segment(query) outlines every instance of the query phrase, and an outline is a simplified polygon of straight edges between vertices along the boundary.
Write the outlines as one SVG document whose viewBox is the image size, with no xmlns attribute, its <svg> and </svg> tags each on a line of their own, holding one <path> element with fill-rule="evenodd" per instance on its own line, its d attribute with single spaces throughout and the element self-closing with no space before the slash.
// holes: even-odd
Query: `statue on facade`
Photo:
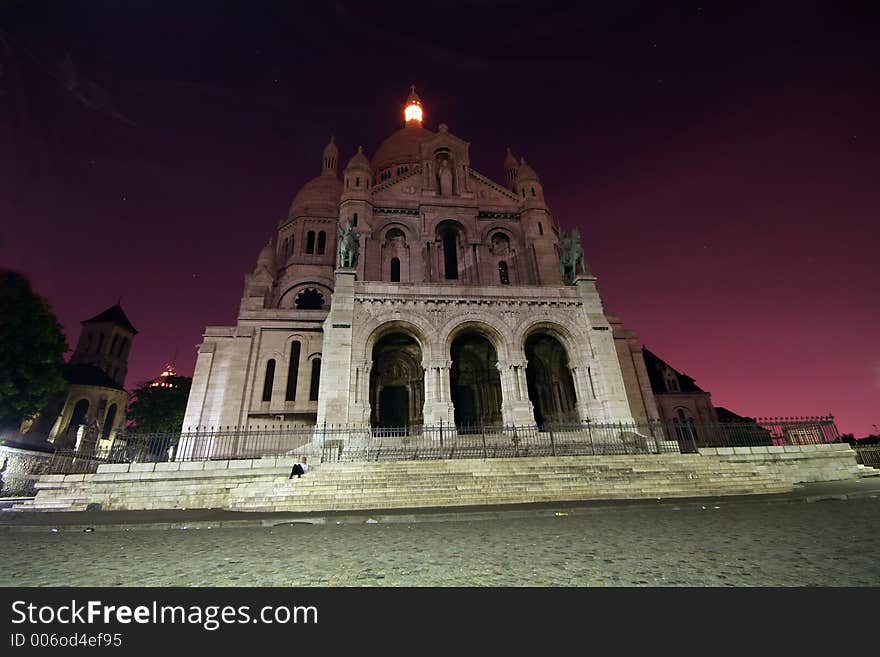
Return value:
<svg viewBox="0 0 880 657">
<path fill-rule="evenodd" d="M 563 279 L 566 284 L 572 284 L 575 278 L 578 273 L 587 273 L 587 269 L 584 252 L 580 240 L 579 229 L 575 227 L 567 235 L 565 231 L 560 231 L 560 238 L 561 248 L 559 267 Z"/>
<path fill-rule="evenodd" d="M 446 159 L 441 160 L 438 174 L 440 186 L 440 194 L 443 196 L 448 196 L 452 195 L 453 181 L 453 174 L 448 160 Z"/>
<path fill-rule="evenodd" d="M 339 236 L 339 244 L 338 248 L 339 254 L 339 266 L 343 268 L 355 268 L 357 265 L 359 250 L 359 236 L 357 231 L 352 226 L 349 221 L 344 229 L 338 223 L 337 225 Z"/>
</svg>

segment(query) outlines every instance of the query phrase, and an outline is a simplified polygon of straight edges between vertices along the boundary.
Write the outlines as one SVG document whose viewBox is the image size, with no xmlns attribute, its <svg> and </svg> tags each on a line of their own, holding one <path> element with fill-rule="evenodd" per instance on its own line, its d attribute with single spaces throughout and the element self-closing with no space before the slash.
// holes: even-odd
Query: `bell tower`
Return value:
<svg viewBox="0 0 880 657">
<path fill-rule="evenodd" d="M 127 360 L 133 338 L 138 332 L 133 326 L 118 303 L 100 314 L 81 322 L 83 327 L 75 350 L 70 360 L 71 365 L 81 364 L 95 366 L 104 372 L 118 384 L 123 387 L 127 371 Z"/>
</svg>

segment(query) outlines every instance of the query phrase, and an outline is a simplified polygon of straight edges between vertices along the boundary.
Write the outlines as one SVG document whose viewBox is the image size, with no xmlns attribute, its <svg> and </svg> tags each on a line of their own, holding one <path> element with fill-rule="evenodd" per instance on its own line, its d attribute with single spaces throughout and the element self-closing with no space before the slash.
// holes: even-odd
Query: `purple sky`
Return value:
<svg viewBox="0 0 880 657">
<path fill-rule="evenodd" d="M 411 82 L 417 84 L 430 129 L 443 122 L 471 144 L 472 166 L 499 181 L 505 146 L 525 156 L 542 178 L 551 207 L 562 227 L 578 226 L 610 312 L 620 315 L 648 347 L 711 392 L 715 403 L 750 416 L 834 413 L 842 431 L 865 435 L 880 423 L 880 159 L 877 22 L 866 10 L 815 8 L 806 3 L 720 10 L 696 2 L 663 9 L 636 6 L 534 10 L 534 3 L 429 3 L 405 9 L 341 1 L 309 14 L 285 5 L 255 9 L 251 3 L 90 2 L 11 2 L 0 11 L 0 266 L 21 270 L 50 302 L 75 344 L 80 321 L 121 300 L 139 334 L 132 349 L 128 387 L 155 376 L 176 351 L 179 372 L 190 375 L 204 325 L 234 323 L 244 278 L 301 184 L 319 172 L 321 148 L 334 132 L 343 164 L 362 143 L 368 155 L 401 123 L 400 110 Z"/>
</svg>

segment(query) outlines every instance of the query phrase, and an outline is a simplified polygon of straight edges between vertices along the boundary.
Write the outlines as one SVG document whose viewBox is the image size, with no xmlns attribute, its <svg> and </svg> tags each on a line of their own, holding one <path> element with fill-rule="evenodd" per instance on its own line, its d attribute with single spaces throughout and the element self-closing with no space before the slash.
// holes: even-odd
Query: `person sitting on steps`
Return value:
<svg viewBox="0 0 880 657">
<path fill-rule="evenodd" d="M 292 479 L 294 475 L 297 475 L 299 479 L 300 477 L 308 471 L 309 467 L 306 456 L 302 456 L 299 463 L 294 464 L 290 475 L 288 479 Z"/>
</svg>

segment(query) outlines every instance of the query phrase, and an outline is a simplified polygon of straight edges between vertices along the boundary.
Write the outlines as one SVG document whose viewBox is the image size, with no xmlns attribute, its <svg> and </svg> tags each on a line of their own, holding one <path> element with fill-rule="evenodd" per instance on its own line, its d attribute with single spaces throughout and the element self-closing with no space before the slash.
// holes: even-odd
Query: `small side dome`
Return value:
<svg viewBox="0 0 880 657">
<path fill-rule="evenodd" d="M 271 238 L 268 243 L 261 250 L 257 260 L 257 266 L 258 268 L 262 266 L 266 268 L 270 271 L 274 271 L 275 267 L 275 251 Z"/>
<path fill-rule="evenodd" d="M 333 175 L 319 175 L 308 182 L 300 189 L 293 201 L 289 213 L 290 217 L 302 215 L 312 215 L 334 217 L 338 215 L 338 206 L 342 192 L 342 182 Z"/>
<path fill-rule="evenodd" d="M 350 159 L 346 168 L 347 170 L 352 169 L 363 169 L 369 172 L 370 168 L 370 162 L 363 152 L 363 147 L 359 145 L 357 153 Z"/>
</svg>

